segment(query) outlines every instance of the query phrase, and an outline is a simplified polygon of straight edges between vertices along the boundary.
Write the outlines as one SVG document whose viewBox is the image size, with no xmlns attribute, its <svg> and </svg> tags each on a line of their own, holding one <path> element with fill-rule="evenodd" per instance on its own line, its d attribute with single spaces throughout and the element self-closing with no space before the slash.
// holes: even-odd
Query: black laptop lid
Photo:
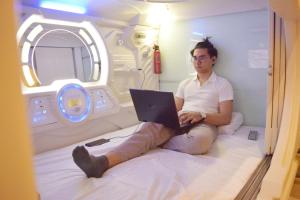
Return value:
<svg viewBox="0 0 300 200">
<path fill-rule="evenodd" d="M 130 92 L 133 102 L 139 121 L 148 122 L 154 122 L 162 124 L 170 128 L 177 129 L 180 127 L 179 123 L 175 104 L 174 97 L 172 92 L 165 92 L 148 90 L 130 89 Z"/>
</svg>

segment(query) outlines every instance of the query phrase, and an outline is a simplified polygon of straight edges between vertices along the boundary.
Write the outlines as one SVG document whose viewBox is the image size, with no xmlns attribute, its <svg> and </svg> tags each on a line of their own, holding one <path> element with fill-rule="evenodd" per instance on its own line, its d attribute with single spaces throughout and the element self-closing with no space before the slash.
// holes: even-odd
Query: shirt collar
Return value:
<svg viewBox="0 0 300 200">
<path fill-rule="evenodd" d="M 213 70 L 212 73 L 207 81 L 208 82 L 215 82 L 217 78 L 217 76 Z M 193 79 L 194 81 L 198 81 L 197 77 L 197 73 Z"/>
</svg>

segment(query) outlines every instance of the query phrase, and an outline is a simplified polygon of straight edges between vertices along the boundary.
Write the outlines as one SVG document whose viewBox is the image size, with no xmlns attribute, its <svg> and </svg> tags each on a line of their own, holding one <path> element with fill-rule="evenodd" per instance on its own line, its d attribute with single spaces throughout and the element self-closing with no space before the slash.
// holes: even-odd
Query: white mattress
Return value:
<svg viewBox="0 0 300 200">
<path fill-rule="evenodd" d="M 91 178 L 87 179 L 84 174 L 72 161 L 71 153 L 73 149 L 77 144 L 60 149 L 40 154 L 34 157 L 38 190 L 42 200 L 70 200 L 74 199 L 103 200 L 160 200 L 186 199 L 190 200 L 209 199 L 234 199 L 264 156 L 263 152 L 264 132 L 264 128 L 243 126 L 233 135 L 219 135 L 212 149 L 208 154 L 204 155 L 195 156 L 173 151 L 162 149 L 155 149 L 142 156 L 123 163 L 110 169 L 104 173 L 102 178 Z M 97 147 L 87 148 L 91 154 L 100 155 L 106 152 L 114 146 L 122 142 L 125 138 L 117 139 Z M 108 138 L 119 135 L 128 135 L 137 128 L 134 126 L 129 128 L 124 129 L 101 136 L 98 138 Z M 250 129 L 258 130 L 260 134 L 257 141 L 252 141 L 247 139 L 248 135 Z M 86 141 L 79 144 L 83 145 Z"/>
</svg>

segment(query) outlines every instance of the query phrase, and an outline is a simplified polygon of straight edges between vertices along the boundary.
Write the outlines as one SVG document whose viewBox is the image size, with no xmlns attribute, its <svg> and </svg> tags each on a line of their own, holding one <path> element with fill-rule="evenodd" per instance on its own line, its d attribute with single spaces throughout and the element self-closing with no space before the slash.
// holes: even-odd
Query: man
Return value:
<svg viewBox="0 0 300 200">
<path fill-rule="evenodd" d="M 217 59 L 217 51 L 211 42 L 206 38 L 205 40 L 196 44 L 195 48 L 191 51 L 194 67 L 198 76 L 182 81 L 179 86 L 175 98 L 176 107 L 179 114 L 179 119 L 181 123 L 196 123 L 202 120 L 203 122 L 193 127 L 188 133 L 180 135 L 176 135 L 175 131 L 160 124 L 148 122 L 143 124 L 140 130 L 123 143 L 104 155 L 97 157 L 90 155 L 86 149 L 82 146 L 76 147 L 73 151 L 73 157 L 74 161 L 85 173 L 89 177 L 101 177 L 106 170 L 118 164 L 143 154 L 150 150 L 160 146 L 167 149 L 178 151 L 190 154 L 200 154 L 207 153 L 212 145 L 217 135 L 217 131 L 216 126 L 228 124 L 231 120 L 233 103 L 233 91 L 229 82 L 225 79 L 216 75 L 212 69 Z"/>
</svg>

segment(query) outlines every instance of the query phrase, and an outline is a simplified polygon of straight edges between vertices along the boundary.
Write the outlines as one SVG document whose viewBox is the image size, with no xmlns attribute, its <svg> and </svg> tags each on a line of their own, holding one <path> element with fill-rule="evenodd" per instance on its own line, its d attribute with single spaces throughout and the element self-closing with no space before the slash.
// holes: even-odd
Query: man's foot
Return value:
<svg viewBox="0 0 300 200">
<path fill-rule="evenodd" d="M 108 169 L 108 160 L 106 156 L 101 156 L 97 157 L 90 155 L 86 149 L 82 146 L 77 146 L 73 151 L 72 153 L 73 159 L 76 164 L 79 168 L 83 170 L 88 178 L 93 177 L 100 178 L 104 172 Z"/>
</svg>

